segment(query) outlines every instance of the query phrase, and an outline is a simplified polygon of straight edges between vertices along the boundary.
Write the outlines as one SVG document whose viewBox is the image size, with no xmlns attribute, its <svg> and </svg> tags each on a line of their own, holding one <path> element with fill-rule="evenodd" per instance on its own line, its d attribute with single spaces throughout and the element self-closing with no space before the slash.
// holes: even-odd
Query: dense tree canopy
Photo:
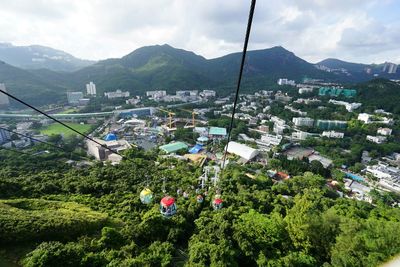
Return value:
<svg viewBox="0 0 400 267">
<path fill-rule="evenodd" d="M 383 200 L 374 205 L 340 197 L 325 184 L 331 173 L 322 173 L 320 164 L 303 162 L 291 163 L 280 157 L 275 165 L 296 170 L 296 174 L 290 179 L 273 184 L 272 180 L 262 173 L 256 174 L 253 179 L 245 174 L 257 166 L 242 166 L 230 164 L 223 173 L 217 189 L 211 186 L 202 204 L 196 201 L 198 178 L 202 172 L 200 168 L 178 160 L 159 157 L 154 151 L 146 152 L 133 149 L 126 152 L 127 159 L 116 165 L 97 163 L 84 168 L 73 168 L 66 164 L 61 155 L 54 154 L 34 156 L 22 155 L 18 158 L 10 151 L 0 151 L 2 166 L 0 170 L 0 196 L 3 200 L 0 204 L 0 240 L 6 241 L 2 247 L 6 252 L 6 257 L 14 257 L 10 247 L 21 247 L 24 252 L 17 256 L 23 266 L 55 266 L 61 262 L 66 266 L 327 266 L 376 266 L 400 252 L 400 245 L 395 234 L 400 232 L 400 210 L 386 205 Z M 163 181 L 167 193 L 177 199 L 178 214 L 170 218 L 164 218 L 160 213 L 158 204 L 162 196 Z M 153 203 L 149 205 L 141 204 L 138 193 L 147 186 L 154 192 Z M 222 194 L 223 208 L 214 212 L 211 203 L 216 193 Z M 45 227 L 40 228 L 43 234 L 37 234 L 38 214 Z M 177 193 L 178 189 L 189 194 L 188 199 Z M 9 231 L 10 222 L 17 231 Z M 15 214 L 12 218 L 6 214 Z"/>
</svg>

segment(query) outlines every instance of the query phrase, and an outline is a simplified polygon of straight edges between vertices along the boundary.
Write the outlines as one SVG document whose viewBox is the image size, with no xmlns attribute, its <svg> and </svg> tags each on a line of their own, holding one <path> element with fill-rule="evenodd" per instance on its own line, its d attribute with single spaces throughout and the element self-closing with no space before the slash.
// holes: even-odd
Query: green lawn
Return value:
<svg viewBox="0 0 400 267">
<path fill-rule="evenodd" d="M 63 134 L 66 138 L 66 136 L 70 136 L 76 134 L 76 133 L 60 124 L 56 123 L 44 127 L 40 130 L 41 134 L 50 135 L 59 134 Z M 70 123 L 64 123 L 76 130 L 83 133 L 86 133 L 90 131 L 92 127 L 92 125 L 88 124 Z"/>
</svg>

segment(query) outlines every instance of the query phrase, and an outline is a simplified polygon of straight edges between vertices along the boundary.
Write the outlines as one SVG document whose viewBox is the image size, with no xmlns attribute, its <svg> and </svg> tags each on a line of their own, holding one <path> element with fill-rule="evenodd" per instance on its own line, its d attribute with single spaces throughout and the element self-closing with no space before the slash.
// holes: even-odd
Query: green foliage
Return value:
<svg viewBox="0 0 400 267">
<path fill-rule="evenodd" d="M 75 169 L 62 165 L 56 166 L 48 164 L 42 158 L 38 164 L 27 156 L 21 160 L 15 159 L 13 154 L 0 153 L 4 168 L 0 169 L 0 192 L 3 198 L 15 198 L 0 201 L 0 218 L 1 240 L 7 245 L 17 241 L 30 240 L 39 245 L 24 257 L 22 263 L 26 266 L 54 266 L 54 262 L 65 262 L 65 266 L 304 266 L 345 266 L 378 265 L 397 253 L 400 246 L 395 238 L 400 226 L 400 211 L 390 206 L 395 198 L 390 195 L 378 195 L 374 197 L 376 206 L 363 202 L 338 197 L 326 184 L 325 177 L 309 172 L 309 168 L 318 173 L 321 166 L 315 163 L 309 164 L 300 160 L 293 165 L 286 163 L 284 158 L 274 159 L 279 169 L 284 161 L 286 169 L 297 170 L 299 174 L 285 181 L 274 184 L 264 173 L 265 169 L 255 163 L 242 166 L 230 164 L 224 171 L 219 183 L 224 203 L 224 209 L 214 211 L 210 204 L 217 191 L 212 187 L 202 203 L 197 203 L 195 188 L 202 170 L 175 159 L 159 158 L 154 151 L 146 152 L 133 148 L 124 154 L 130 161 L 123 160 L 119 165 L 98 164 L 82 169 Z M 162 197 L 162 178 L 166 178 L 166 192 L 176 198 L 178 211 L 171 219 L 164 218 L 159 212 L 159 202 Z M 153 204 L 145 205 L 140 202 L 138 194 L 147 185 L 154 193 Z M 175 194 L 178 188 L 190 194 L 188 200 Z M 333 175 L 338 181 L 343 177 L 334 170 Z M 247 177 L 247 173 L 256 173 L 253 178 Z M 14 199 L 23 195 L 25 199 Z"/>
<path fill-rule="evenodd" d="M 87 207 L 76 203 L 28 199 L 18 199 L 14 200 L 4 200 L 0 201 L 0 242 L 4 244 L 11 242 L 18 242 L 36 240 L 50 240 L 55 239 L 62 240 L 67 239 L 67 240 L 85 233 L 90 233 L 99 229 L 107 221 L 107 215 L 92 210 Z"/>
</svg>

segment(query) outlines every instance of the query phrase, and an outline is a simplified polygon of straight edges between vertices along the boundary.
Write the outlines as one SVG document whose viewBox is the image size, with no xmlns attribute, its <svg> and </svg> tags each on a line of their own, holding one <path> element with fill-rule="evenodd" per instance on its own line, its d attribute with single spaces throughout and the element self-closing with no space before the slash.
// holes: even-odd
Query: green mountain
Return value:
<svg viewBox="0 0 400 267">
<path fill-rule="evenodd" d="M 170 92 L 181 89 L 191 89 L 214 88 L 224 93 L 233 88 L 236 82 L 242 53 L 235 53 L 213 59 L 207 59 L 192 52 L 174 48 L 168 45 L 157 45 L 140 48 L 129 54 L 119 59 L 110 59 L 102 61 L 82 69 L 72 74 L 72 79 L 77 86 L 91 80 L 95 82 L 100 90 L 112 90 L 117 88 L 129 90 L 133 93 L 142 93 L 146 90 L 162 88 Z M 305 76 L 334 80 L 338 79 L 335 75 L 316 69 L 314 65 L 303 60 L 281 47 L 273 47 L 273 48 L 248 52 L 244 76 L 244 88 L 250 88 L 275 84 L 278 78 L 283 77 L 300 80 Z"/>
<path fill-rule="evenodd" d="M 400 70 L 395 73 L 388 73 L 384 69 L 385 64 L 389 64 L 391 63 L 373 64 L 368 64 L 356 63 L 348 62 L 333 58 L 329 58 L 317 63 L 316 65 L 321 66 L 328 68 L 332 72 L 343 72 L 343 69 L 353 80 L 360 81 L 364 81 L 372 79 L 375 77 L 385 78 L 392 79 L 400 79 Z"/>
<path fill-rule="evenodd" d="M 44 68 L 38 69 L 22 70 L 3 63 L 4 70 L 0 74 L 0 82 L 6 83 L 7 87 L 28 99 L 34 104 L 53 103 L 65 99 L 66 90 L 83 91 L 87 82 L 92 81 L 97 85 L 98 94 L 102 94 L 105 91 L 120 89 L 129 91 L 133 94 L 144 94 L 146 90 L 163 89 L 172 92 L 184 89 L 200 89 L 213 88 L 222 96 L 233 92 L 237 79 L 241 57 L 241 53 L 234 53 L 214 59 L 207 59 L 192 52 L 174 48 L 168 45 L 154 45 L 140 48 L 121 58 L 103 60 L 73 72 L 57 72 Z M 305 77 L 316 78 L 337 82 L 351 83 L 367 81 L 373 79 L 374 75 L 363 72 L 367 65 L 351 63 L 332 59 L 328 59 L 315 65 L 304 60 L 282 47 L 278 46 L 267 49 L 251 51 L 247 53 L 242 86 L 242 92 L 274 87 L 278 78 L 284 78 L 294 79 L 299 82 Z M 347 67 L 349 71 L 328 71 L 326 68 L 336 69 Z M 395 76 L 386 73 L 384 77 L 391 78 Z M 321 64 L 330 66 L 322 69 Z"/>
<path fill-rule="evenodd" d="M 48 47 L 36 45 L 26 46 L 14 46 L 9 43 L 0 43 L 0 60 L 17 67 L 25 69 L 39 69 L 44 68 L 56 71 L 74 71 L 92 64 L 95 62 L 93 61 L 79 59 L 65 52 Z"/>
<path fill-rule="evenodd" d="M 65 94 L 65 88 L 60 86 L 55 83 L 51 83 L 46 79 L 44 79 L 26 70 L 24 70 L 11 66 L 4 62 L 0 61 L 0 83 L 4 83 L 6 85 L 7 91 L 25 100 L 37 105 L 60 102 L 66 99 Z"/>
<path fill-rule="evenodd" d="M 361 83 L 355 86 L 358 90 L 357 101 L 362 102 L 365 107 L 370 108 L 371 111 L 375 109 L 381 109 L 398 114 L 400 113 L 400 105 L 399 107 L 400 99 L 400 84 L 389 80 L 380 78 L 381 79 L 375 79 L 365 83 Z"/>
</svg>

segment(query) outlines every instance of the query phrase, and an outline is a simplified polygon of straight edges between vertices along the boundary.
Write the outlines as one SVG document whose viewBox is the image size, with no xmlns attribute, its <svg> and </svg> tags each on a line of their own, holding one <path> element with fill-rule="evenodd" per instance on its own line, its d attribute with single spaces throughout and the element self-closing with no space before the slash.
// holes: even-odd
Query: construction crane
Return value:
<svg viewBox="0 0 400 267">
<path fill-rule="evenodd" d="M 196 127 L 195 115 L 198 115 L 199 113 L 192 110 L 180 109 L 183 111 L 184 111 L 188 112 L 192 114 L 192 125 L 185 125 L 185 128 L 192 128 Z"/>
<path fill-rule="evenodd" d="M 174 122 L 173 122 L 172 118 L 173 120 L 173 116 L 177 115 L 173 112 L 159 108 L 157 109 L 161 111 L 162 111 L 168 114 L 169 118 L 169 122 L 167 126 L 168 128 L 168 130 L 174 130 L 176 129 L 176 125 L 175 127 L 172 127 Z"/>
</svg>

